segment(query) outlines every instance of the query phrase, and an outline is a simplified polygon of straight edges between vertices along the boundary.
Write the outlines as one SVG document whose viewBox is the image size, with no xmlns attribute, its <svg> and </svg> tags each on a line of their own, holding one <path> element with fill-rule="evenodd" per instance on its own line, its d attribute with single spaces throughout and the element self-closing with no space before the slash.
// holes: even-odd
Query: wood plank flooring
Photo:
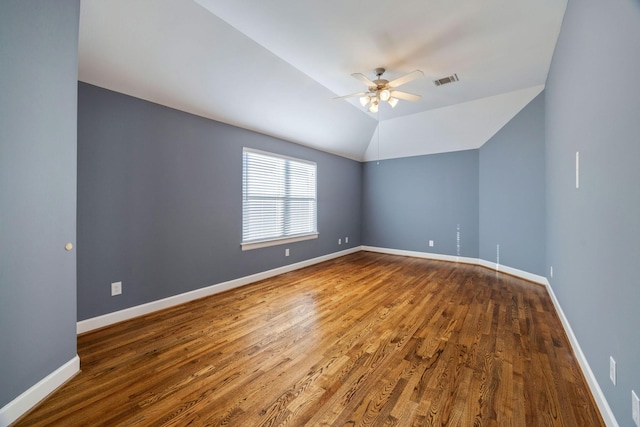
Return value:
<svg viewBox="0 0 640 427">
<path fill-rule="evenodd" d="M 303 426 L 335 425 L 340 426 L 599 426 L 604 425 L 544 287 L 476 266 L 360 252 L 79 336 L 78 347 L 82 372 L 15 424 L 22 426 L 54 425 L 73 426 L 159 425 Z"/>
</svg>

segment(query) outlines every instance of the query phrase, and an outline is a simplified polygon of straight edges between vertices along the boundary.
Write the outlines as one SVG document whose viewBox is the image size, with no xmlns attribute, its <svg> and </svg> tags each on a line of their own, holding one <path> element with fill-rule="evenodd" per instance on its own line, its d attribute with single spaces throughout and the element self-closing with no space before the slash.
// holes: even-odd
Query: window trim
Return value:
<svg viewBox="0 0 640 427">
<path fill-rule="evenodd" d="M 270 239 L 263 240 L 246 243 L 241 243 L 242 252 L 244 251 L 256 249 L 273 246 L 291 243 L 308 240 L 317 239 L 320 233 L 316 232 L 315 233 L 303 234 L 295 236 L 291 236 L 287 237 Z"/>
<path fill-rule="evenodd" d="M 313 232 L 281 237 L 276 237 L 262 240 L 247 242 L 243 242 L 241 237 L 241 249 L 244 251 L 262 248 L 315 239 L 319 237 L 318 225 L 317 221 L 318 213 L 317 182 L 318 176 L 318 169 L 317 162 L 293 157 L 271 152 L 251 148 L 247 147 L 243 147 L 243 158 L 245 152 L 258 154 L 306 164 L 314 165 L 316 170 L 316 193 L 315 197 L 316 205 L 315 215 L 316 223 L 316 231 Z M 244 216 L 244 200 L 242 200 L 242 211 Z M 243 177 L 242 191 L 244 194 L 244 179 Z M 245 171 L 243 166 L 242 174 L 244 175 Z M 244 219 L 242 226 L 244 229 Z"/>
</svg>

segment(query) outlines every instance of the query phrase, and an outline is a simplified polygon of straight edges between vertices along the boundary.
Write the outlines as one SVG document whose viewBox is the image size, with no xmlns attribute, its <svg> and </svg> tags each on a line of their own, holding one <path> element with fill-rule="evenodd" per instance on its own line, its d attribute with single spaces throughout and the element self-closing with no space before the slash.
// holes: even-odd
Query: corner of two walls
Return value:
<svg viewBox="0 0 640 427">
<path fill-rule="evenodd" d="M 361 228 L 360 223 L 362 182 L 361 163 L 172 109 L 84 83 L 78 83 L 78 320 L 82 321 L 247 276 L 356 247 L 361 246 Z M 318 168 L 318 239 L 247 251 L 241 251 L 242 175 L 242 152 L 244 146 L 317 162 Z M 122 281 L 123 294 L 111 297 L 110 284 Z M 285 257 L 285 248 L 290 248 L 290 256 Z"/>
<path fill-rule="evenodd" d="M 500 265 L 504 265 L 540 276 L 545 276 L 545 162 L 544 91 L 536 97 L 497 133 L 479 149 L 480 174 L 479 185 L 479 258 Z"/>
<path fill-rule="evenodd" d="M 0 425 L 10 424 L 39 401 L 40 397 L 53 390 L 78 371 L 79 361 L 76 353 L 75 318 L 76 282 L 76 251 L 65 249 L 67 243 L 76 244 L 76 99 L 80 0 L 62 0 L 54 2 L 0 1 L 0 242 Z"/>
<path fill-rule="evenodd" d="M 449 153 L 393 159 L 365 163 L 363 167 L 363 239 L 365 246 L 475 258 L 478 258 L 478 184 L 479 166 L 477 149 Z M 429 246 L 431 240 L 434 246 Z"/>
<path fill-rule="evenodd" d="M 545 250 L 544 121 L 544 92 L 535 98 L 495 135 L 479 149 L 364 163 L 363 172 L 363 240 L 365 245 L 377 247 L 480 259 L 544 277 Z"/>
</svg>

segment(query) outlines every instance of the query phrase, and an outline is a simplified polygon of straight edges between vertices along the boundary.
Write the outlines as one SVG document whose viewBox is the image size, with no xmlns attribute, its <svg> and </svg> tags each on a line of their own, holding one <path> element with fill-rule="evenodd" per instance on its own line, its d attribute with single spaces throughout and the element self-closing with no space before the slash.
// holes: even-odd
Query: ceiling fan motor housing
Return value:
<svg viewBox="0 0 640 427">
<path fill-rule="evenodd" d="M 386 72 L 385 68 L 376 68 L 374 71 L 377 77 L 378 78 L 372 82 L 376 84 L 375 88 L 373 86 L 369 88 L 371 92 L 376 92 L 374 91 L 380 90 L 386 87 L 389 82 L 388 80 L 380 78 Z"/>
</svg>

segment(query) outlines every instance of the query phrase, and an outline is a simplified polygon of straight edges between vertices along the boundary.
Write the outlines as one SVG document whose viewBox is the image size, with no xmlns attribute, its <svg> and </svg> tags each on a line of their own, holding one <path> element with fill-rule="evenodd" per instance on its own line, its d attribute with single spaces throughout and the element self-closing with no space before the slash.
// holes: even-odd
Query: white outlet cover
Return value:
<svg viewBox="0 0 640 427">
<path fill-rule="evenodd" d="M 636 425 L 640 427 L 640 400 L 635 392 L 635 391 L 632 390 L 632 418 Z"/>
<path fill-rule="evenodd" d="M 341 245 L 342 241 L 340 237 L 338 240 L 338 244 Z"/>
<path fill-rule="evenodd" d="M 286 248 L 285 251 L 285 256 L 286 256 L 288 257 L 290 253 L 289 250 L 289 248 Z"/>
<path fill-rule="evenodd" d="M 115 282 L 111 283 L 111 296 L 114 296 L 122 294 L 122 282 Z"/>
<path fill-rule="evenodd" d="M 349 239 L 348 237 L 345 237 L 345 243 L 348 243 Z"/>
<path fill-rule="evenodd" d="M 432 247 L 434 246 L 434 242 L 433 240 L 429 240 L 429 246 Z"/>
</svg>

